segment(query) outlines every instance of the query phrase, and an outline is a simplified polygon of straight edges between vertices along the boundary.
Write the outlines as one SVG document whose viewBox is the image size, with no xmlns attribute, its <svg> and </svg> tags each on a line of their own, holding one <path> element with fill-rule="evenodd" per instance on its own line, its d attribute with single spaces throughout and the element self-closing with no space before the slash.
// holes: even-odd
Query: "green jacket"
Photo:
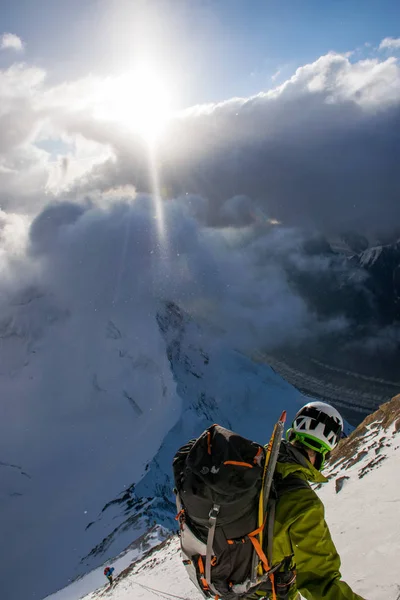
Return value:
<svg viewBox="0 0 400 600">
<path fill-rule="evenodd" d="M 272 565 L 293 554 L 293 561 L 297 575 L 296 582 L 290 593 L 290 599 L 295 598 L 298 590 L 308 600 L 364 600 L 354 593 L 346 583 L 341 580 L 340 567 L 340 559 L 332 540 L 329 530 L 324 518 L 324 506 L 313 489 L 304 487 L 283 492 L 276 504 L 272 558 Z M 302 452 L 287 442 L 282 442 L 276 470 L 283 478 L 293 475 L 309 482 L 325 483 L 327 480 L 305 457 Z"/>
</svg>

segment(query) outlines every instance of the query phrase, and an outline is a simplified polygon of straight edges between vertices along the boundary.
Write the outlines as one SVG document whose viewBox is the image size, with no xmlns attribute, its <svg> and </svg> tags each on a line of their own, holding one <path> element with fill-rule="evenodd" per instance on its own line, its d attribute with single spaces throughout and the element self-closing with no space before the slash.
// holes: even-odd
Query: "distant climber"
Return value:
<svg viewBox="0 0 400 600">
<path fill-rule="evenodd" d="M 111 586 L 113 582 L 113 575 L 112 575 L 115 569 L 113 568 L 115 567 L 109 567 L 107 566 L 104 570 L 104 574 L 107 578 Z"/>
</svg>

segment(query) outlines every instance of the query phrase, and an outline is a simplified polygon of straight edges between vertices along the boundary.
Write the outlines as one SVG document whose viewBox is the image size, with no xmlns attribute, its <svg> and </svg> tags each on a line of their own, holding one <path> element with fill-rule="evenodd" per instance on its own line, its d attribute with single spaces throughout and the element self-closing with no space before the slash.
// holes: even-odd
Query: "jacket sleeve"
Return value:
<svg viewBox="0 0 400 600">
<path fill-rule="evenodd" d="M 359 595 L 355 594 L 347 584 L 341 580 L 340 567 L 340 559 L 333 542 L 324 517 L 324 508 L 322 503 L 316 495 L 311 504 L 290 526 L 289 533 L 292 545 L 297 574 L 297 588 L 307 600 L 364 600 Z"/>
</svg>

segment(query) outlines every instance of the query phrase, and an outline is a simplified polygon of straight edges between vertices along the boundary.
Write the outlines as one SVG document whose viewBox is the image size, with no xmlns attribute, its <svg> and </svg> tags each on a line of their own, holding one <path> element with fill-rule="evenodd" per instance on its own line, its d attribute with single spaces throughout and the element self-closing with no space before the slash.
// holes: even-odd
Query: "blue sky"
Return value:
<svg viewBox="0 0 400 600">
<path fill-rule="evenodd" d="M 312 61 L 331 50 L 343 52 L 359 49 L 357 58 L 371 53 L 371 48 L 363 45 L 368 42 L 374 48 L 386 36 L 398 37 L 400 25 L 400 3 L 395 0 L 237 0 L 165 0 L 143 1 L 115 0 L 70 0 L 62 2 L 51 0 L 16 0 L 12 3 L 0 0 L 1 29 L 20 35 L 26 44 L 26 59 L 45 68 L 54 81 L 84 76 L 90 73 L 107 74 L 121 72 L 134 63 L 138 55 L 151 58 L 179 90 L 179 104 L 185 106 L 196 103 L 220 100 L 235 96 L 247 96 L 271 87 L 274 73 L 281 71 L 274 81 L 284 80 L 299 66 Z M 3 66 L 6 59 L 3 55 L 1 59 Z"/>
</svg>

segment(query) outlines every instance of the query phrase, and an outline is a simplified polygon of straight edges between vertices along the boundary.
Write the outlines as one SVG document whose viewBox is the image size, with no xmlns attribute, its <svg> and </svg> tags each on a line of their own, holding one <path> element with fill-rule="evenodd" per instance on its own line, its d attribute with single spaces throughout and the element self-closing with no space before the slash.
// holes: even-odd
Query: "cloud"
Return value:
<svg viewBox="0 0 400 600">
<path fill-rule="evenodd" d="M 97 142 L 92 139 L 94 135 L 82 136 L 78 127 L 68 132 L 67 115 L 76 112 L 74 118 L 77 122 L 88 101 L 98 88 L 99 81 L 94 82 L 90 77 L 70 85 L 46 86 L 46 73 L 43 69 L 20 63 L 16 63 L 0 72 L 0 206 L 12 212 L 16 210 L 34 214 L 49 202 L 50 198 L 67 188 L 75 179 L 83 176 L 90 171 L 95 164 L 106 161 L 112 154 L 109 142 L 104 136 Z M 82 97 L 86 99 L 86 104 L 82 103 Z"/>
<path fill-rule="evenodd" d="M 400 216 L 397 194 L 400 179 L 395 158 L 399 150 L 397 133 L 400 116 L 400 70 L 395 58 L 350 61 L 348 56 L 331 53 L 298 69 L 292 77 L 271 91 L 248 98 L 235 98 L 218 104 L 200 105 L 187 110 L 172 120 L 157 149 L 157 164 L 162 194 L 165 199 L 186 195 L 207 199 L 207 218 L 210 225 L 228 224 L 225 202 L 232 198 L 247 198 L 258 209 L 251 214 L 263 214 L 286 225 L 318 229 L 330 235 L 354 229 L 371 236 L 388 234 Z M 46 72 L 24 65 L 14 65 L 0 74 L 0 179 L 4 179 L 0 194 L 1 206 L 33 212 L 44 206 L 49 195 L 68 194 L 74 198 L 97 191 L 102 192 L 128 185 L 141 192 L 152 192 L 152 178 L 149 174 L 149 158 L 144 142 L 115 117 L 111 120 L 99 119 L 95 110 L 103 94 L 111 92 L 112 83 L 93 76 L 52 86 L 46 83 Z M 233 222 L 236 226 L 248 223 L 251 215 L 242 212 L 242 222 L 236 210 Z M 69 149 L 55 153 L 48 148 L 59 140 L 65 142 Z M 51 142 L 44 150 L 42 140 Z"/>
<path fill-rule="evenodd" d="M 261 222 L 259 227 L 239 227 L 209 228 L 204 214 L 207 204 L 199 197 L 184 197 L 167 203 L 161 220 L 153 197 L 135 193 L 131 188 L 122 188 L 112 194 L 88 195 L 83 203 L 61 202 L 49 205 L 29 224 L 29 218 L 3 213 L 3 268 L 10 286 L 3 289 L 5 299 L 20 295 L 27 288 L 38 289 L 74 319 L 88 319 L 88 328 L 93 317 L 96 324 L 108 314 L 141 314 L 144 305 L 149 323 L 153 320 L 158 305 L 165 300 L 174 302 L 201 321 L 212 323 L 236 347 L 250 352 L 256 347 L 270 348 L 314 338 L 323 332 L 346 328 L 348 323 L 336 315 L 321 321 L 296 290 L 289 278 L 293 271 L 314 275 L 343 270 L 334 258 L 313 256 L 302 251 L 305 238 L 299 230 L 271 226 L 268 222 Z M 246 198 L 233 198 L 225 207 L 230 221 L 234 212 L 241 221 L 244 211 L 252 211 L 253 207 Z M 0 309 L 4 314 L 10 311 L 6 301 Z M 39 328 L 46 332 L 47 326 L 45 322 Z M 88 331 L 84 334 L 89 339 L 92 334 Z"/>
<path fill-rule="evenodd" d="M 162 185 L 167 197 L 190 193 L 209 199 L 208 222 L 214 225 L 226 223 L 226 215 L 220 211 L 229 198 L 246 197 L 258 205 L 265 214 L 287 225 L 318 229 L 330 235 L 353 229 L 372 236 L 387 233 L 400 218 L 398 191 L 400 179 L 395 157 L 399 151 L 398 125 L 400 117 L 400 70 L 395 58 L 350 61 L 349 57 L 331 53 L 297 70 L 291 78 L 275 89 L 247 99 L 236 98 L 219 104 L 193 107 L 171 123 L 169 133 L 159 145 L 157 158 L 161 169 Z M 140 191 L 151 191 L 145 152 L 135 139 L 128 140 L 115 128 L 107 134 L 104 126 L 95 126 L 90 120 L 79 124 L 70 121 L 69 128 L 77 128 L 98 140 L 108 136 L 116 158 L 96 167 L 86 180 L 76 184 L 76 193 L 92 187 L 105 190 L 116 185 L 132 184 Z"/>
<path fill-rule="evenodd" d="M 381 42 L 379 46 L 379 50 L 386 49 L 400 49 L 400 38 L 386 37 Z"/>
<path fill-rule="evenodd" d="M 0 38 L 0 45 L 1 49 L 11 49 L 21 53 L 24 49 L 25 45 L 21 39 L 16 35 L 12 33 L 4 33 Z"/>
</svg>

